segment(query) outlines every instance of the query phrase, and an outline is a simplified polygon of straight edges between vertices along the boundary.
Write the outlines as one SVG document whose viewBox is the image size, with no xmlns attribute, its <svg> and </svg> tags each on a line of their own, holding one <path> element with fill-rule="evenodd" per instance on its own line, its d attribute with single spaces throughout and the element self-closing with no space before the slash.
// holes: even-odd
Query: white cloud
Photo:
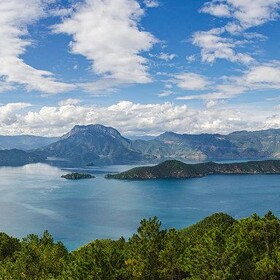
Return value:
<svg viewBox="0 0 280 280">
<path fill-rule="evenodd" d="M 166 90 L 162 91 L 162 92 L 158 94 L 158 97 L 166 97 L 171 95 L 174 93 L 170 90 Z"/>
<path fill-rule="evenodd" d="M 274 65 L 260 65 L 252 67 L 246 74 L 242 79 L 242 83 L 244 80 L 247 84 L 251 85 L 260 86 L 263 88 L 271 88 L 280 89 L 280 64 L 278 63 Z"/>
<path fill-rule="evenodd" d="M 144 0 L 144 3 L 147 7 L 152 8 L 158 7 L 160 5 L 158 1 L 154 0 Z"/>
<path fill-rule="evenodd" d="M 247 70 L 240 76 L 233 76 L 227 78 L 227 82 L 230 83 L 232 88 L 236 88 L 241 87 L 244 89 L 243 92 L 248 91 L 255 91 L 276 90 L 280 89 L 280 61 L 271 61 L 273 62 L 255 65 L 254 65 Z"/>
<path fill-rule="evenodd" d="M 205 105 L 207 109 L 209 109 L 217 106 L 223 103 L 223 101 L 212 100 L 208 100 L 210 101 L 207 101 Z"/>
<path fill-rule="evenodd" d="M 6 83 L 15 84 L 22 84 L 29 90 L 36 90 L 48 93 L 55 93 L 67 91 L 73 89 L 74 86 L 57 81 L 51 72 L 40 70 L 26 64 L 21 57 L 26 51 L 27 47 L 31 45 L 32 41 L 28 37 L 28 26 L 33 24 L 45 15 L 45 6 L 48 1 L 38 0 L 28 0 L 24 1 L 18 0 L 11 0 L 9 1 L 0 1 L 0 61 L 0 74 Z"/>
<path fill-rule="evenodd" d="M 1 106 L 0 107 L 0 122 L 2 126 L 8 126 L 17 122 L 17 112 L 20 111 L 20 110 L 28 107 L 31 106 L 30 104 L 26 103 L 8 103 L 8 104 Z"/>
<path fill-rule="evenodd" d="M 269 129 L 270 128 L 274 128 L 279 129 L 280 125 L 280 116 L 279 112 L 278 114 L 276 113 L 271 116 L 267 117 L 264 123 L 265 128 Z"/>
<path fill-rule="evenodd" d="M 82 100 L 70 98 L 69 99 L 63 100 L 58 103 L 60 107 L 61 106 L 72 105 L 76 105 L 82 102 L 80 101 Z"/>
<path fill-rule="evenodd" d="M 264 36 L 257 34 L 247 34 L 244 30 L 261 25 L 270 21 L 276 20 L 279 16 L 280 4 L 280 0 L 213 0 L 205 3 L 200 11 L 204 13 L 210 14 L 216 17 L 228 18 L 228 23 L 221 28 L 214 28 L 208 31 L 200 31 L 195 33 L 192 39 L 192 43 L 202 49 L 201 50 L 202 62 L 214 63 L 218 59 L 224 59 L 235 63 L 236 62 L 241 63 L 246 65 L 250 64 L 254 61 L 253 57 L 249 54 L 238 51 L 237 48 L 244 43 L 249 43 L 254 44 L 254 41 L 247 41 L 249 35 L 255 39 L 263 40 Z M 242 41 L 233 36 L 238 36 L 246 39 Z"/>
<path fill-rule="evenodd" d="M 254 60 L 250 55 L 236 52 L 235 49 L 239 43 L 229 38 L 222 37 L 221 35 L 224 31 L 224 29 L 214 29 L 207 31 L 202 31 L 196 32 L 193 36 L 192 40 L 193 44 L 201 48 L 201 57 L 203 62 L 213 63 L 218 59 L 224 59 L 228 60 L 232 62 L 237 62 L 245 64 L 251 64 Z"/>
<path fill-rule="evenodd" d="M 236 76 L 224 77 L 224 82 L 219 84 L 212 85 L 211 92 L 204 94 L 189 95 L 185 96 L 178 97 L 175 99 L 182 100 L 190 100 L 199 99 L 208 101 L 211 100 L 230 99 L 242 94 L 250 92 L 264 91 L 269 90 L 280 90 L 280 61 L 274 61 L 269 63 L 265 64 L 254 65 L 250 67 L 240 76 Z"/>
<path fill-rule="evenodd" d="M 205 13 L 208 13 L 217 17 L 230 17 L 234 20 L 244 29 L 252 27 L 261 25 L 269 21 L 276 20 L 279 15 L 280 4 L 280 0 L 225 0 L 216 0 L 214 1 L 205 3 L 205 4 L 201 11 Z"/>
<path fill-rule="evenodd" d="M 176 56 L 175 54 L 171 54 L 165 53 L 162 52 L 158 57 L 161 59 L 166 61 L 167 62 L 173 60 Z"/>
<path fill-rule="evenodd" d="M 171 84 L 165 84 L 164 88 L 165 87 L 167 89 L 172 89 L 173 87 L 173 85 Z"/>
<path fill-rule="evenodd" d="M 15 86 L 10 83 L 9 83 L 5 81 L 0 81 L 0 93 L 9 91 L 15 89 Z"/>
<path fill-rule="evenodd" d="M 194 55 L 189 55 L 191 56 L 186 56 L 186 59 L 188 63 L 191 63 L 195 61 L 196 60 L 196 56 Z"/>
<path fill-rule="evenodd" d="M 140 54 L 150 50 L 158 40 L 150 33 L 142 30 L 138 24 L 144 14 L 144 10 L 140 6 L 138 2 L 134 0 L 86 0 L 70 17 L 63 19 L 62 23 L 57 25 L 53 29 L 55 33 L 65 33 L 70 35 L 74 38 L 70 45 L 72 54 L 79 54 L 85 56 L 92 64 L 92 69 L 94 73 L 107 80 L 115 81 L 115 85 L 135 83 L 147 83 L 151 82 L 151 78 L 148 72 L 148 60 Z"/>
<path fill-rule="evenodd" d="M 182 73 L 174 76 L 174 80 L 172 82 L 177 85 L 177 86 L 183 90 L 202 90 L 206 89 L 206 87 L 210 85 L 210 82 L 203 76 L 199 75 L 195 73 Z"/>
<path fill-rule="evenodd" d="M 222 3 L 218 4 L 214 2 L 207 2 L 203 7 L 201 10 L 201 12 L 206 13 L 219 17 L 230 17 L 231 15 L 231 13 L 228 5 Z"/>
<path fill-rule="evenodd" d="M 255 115 L 255 108 L 249 108 L 248 104 L 243 107 L 235 108 L 221 102 L 217 107 L 213 103 L 205 109 L 193 109 L 189 108 L 185 105 L 176 105 L 169 102 L 158 104 L 145 104 L 133 103 L 129 101 L 122 101 L 118 103 L 107 107 L 72 105 L 66 105 L 55 107 L 43 107 L 39 111 L 35 110 L 21 109 L 26 108 L 30 104 L 20 103 L 0 106 L 0 134 L 30 134 L 56 136 L 60 136 L 64 133 L 68 132 L 74 125 L 79 124 L 83 125 L 100 123 L 105 125 L 114 127 L 120 131 L 123 135 L 143 135 L 145 134 L 156 135 L 165 131 L 172 131 L 180 133 L 200 133 L 204 132 L 215 133 L 225 133 L 237 130 L 246 129 L 253 130 L 271 127 L 276 127 L 280 125 L 280 118 L 277 109 L 273 110 L 264 111 L 261 107 Z"/>
</svg>

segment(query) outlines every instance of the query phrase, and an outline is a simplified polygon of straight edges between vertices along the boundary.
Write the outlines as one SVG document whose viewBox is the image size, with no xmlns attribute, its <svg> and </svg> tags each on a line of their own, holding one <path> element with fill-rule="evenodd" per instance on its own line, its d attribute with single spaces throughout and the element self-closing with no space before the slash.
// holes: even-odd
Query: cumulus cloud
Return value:
<svg viewBox="0 0 280 280">
<path fill-rule="evenodd" d="M 218 17 L 229 17 L 236 21 L 242 28 L 242 29 L 246 29 L 252 27 L 261 25 L 269 21 L 276 20 L 279 15 L 280 4 L 280 0 L 224 0 L 217 0 L 205 3 L 201 11 L 212 15 Z"/>
<path fill-rule="evenodd" d="M 205 3 L 200 11 L 214 16 L 228 19 L 228 23 L 224 26 L 220 28 L 214 28 L 210 30 L 196 32 L 193 36 L 192 43 L 201 49 L 202 62 L 214 63 L 218 59 L 224 59 L 233 62 L 241 63 L 246 65 L 254 62 L 253 57 L 249 54 L 241 52 L 237 50 L 240 44 L 248 43 L 247 39 L 249 35 L 259 40 L 265 38 L 259 34 L 251 34 L 245 33 L 247 29 L 261 25 L 270 21 L 276 20 L 279 16 L 280 4 L 280 0 L 213 0 Z M 235 36 L 243 37 L 243 40 L 237 39 Z"/>
<path fill-rule="evenodd" d="M 207 2 L 203 7 L 201 10 L 201 12 L 210 14 L 214 16 L 221 17 L 230 17 L 231 15 L 231 13 L 228 5 L 221 3 L 218 4 L 217 2 Z"/>
<path fill-rule="evenodd" d="M 72 36 L 73 40 L 70 44 L 71 53 L 82 55 L 88 59 L 91 63 L 93 72 L 98 75 L 101 79 L 110 80 L 111 84 L 115 81 L 115 85 L 135 83 L 147 83 L 151 82 L 151 78 L 148 72 L 148 60 L 141 54 L 150 50 L 158 40 L 150 33 L 143 30 L 139 25 L 140 20 L 144 14 L 144 10 L 140 6 L 138 2 L 134 0 L 86 0 L 84 4 L 79 6 L 71 15 L 70 17 L 64 18 L 62 22 L 53 28 L 54 33 L 65 33 Z M 92 89 L 96 83 L 92 83 Z"/>
<path fill-rule="evenodd" d="M 2 126 L 8 126 L 17 122 L 17 115 L 18 111 L 27 107 L 32 106 L 28 103 L 8 103 L 8 104 L 0 106 L 0 122 Z"/>
<path fill-rule="evenodd" d="M 210 85 L 210 83 L 204 76 L 194 73 L 182 73 L 174 76 L 174 78 L 172 82 L 177 85 L 180 89 L 185 90 L 202 90 L 206 89 L 206 87 Z"/>
<path fill-rule="evenodd" d="M 25 86 L 29 90 L 36 90 L 47 93 L 57 93 L 67 91 L 73 89 L 75 86 L 58 81 L 51 72 L 37 69 L 25 63 L 21 56 L 26 52 L 28 46 L 32 45 L 32 41 L 28 37 L 28 26 L 33 24 L 44 16 L 46 5 L 49 1 L 39 0 L 28 0 L 24 1 L 18 0 L 12 0 L 8 1 L 0 1 L 0 58 L 0 74 L 6 83 L 11 84 L 20 84 Z"/>
<path fill-rule="evenodd" d="M 216 107 L 214 103 L 209 103 L 208 108 L 202 109 L 195 109 L 189 108 L 185 105 L 178 105 L 168 102 L 160 104 L 141 104 L 128 101 L 122 101 L 108 107 L 73 105 L 64 105 L 53 107 L 44 106 L 39 110 L 31 110 L 26 108 L 29 104 L 21 103 L 4 105 L 0 107 L 0 134 L 33 134 L 40 135 L 59 136 L 69 131 L 74 125 L 79 124 L 83 125 L 100 123 L 105 125 L 114 127 L 120 131 L 123 135 L 156 135 L 166 131 L 172 131 L 180 133 L 200 133 L 204 132 L 215 133 L 219 132 L 224 133 L 242 129 L 261 129 L 269 126 L 275 127 L 279 126 L 279 115 L 277 118 L 277 110 L 266 112 L 259 110 L 257 118 L 247 106 L 242 109 L 233 108 L 225 106 L 221 103 Z"/>
<path fill-rule="evenodd" d="M 234 40 L 220 35 L 225 32 L 223 28 L 218 28 L 207 31 L 202 31 L 196 32 L 193 36 L 192 40 L 193 44 L 201 48 L 201 57 L 203 62 L 207 62 L 212 63 L 219 59 L 224 59 L 228 60 L 232 62 L 237 62 L 245 64 L 250 64 L 255 60 L 248 54 L 240 53 L 235 51 L 235 49 L 239 44 L 240 42 Z"/>
<path fill-rule="evenodd" d="M 234 76 L 224 77 L 224 82 L 219 84 L 212 85 L 211 92 L 205 94 L 201 94 L 182 96 L 176 98 L 179 100 L 189 100 L 200 99 L 208 101 L 210 100 L 229 99 L 233 98 L 241 94 L 248 92 L 253 92 L 269 90 L 280 90 L 280 61 L 274 61 L 269 63 L 263 64 L 254 65 L 250 67 L 239 76 Z"/>
</svg>

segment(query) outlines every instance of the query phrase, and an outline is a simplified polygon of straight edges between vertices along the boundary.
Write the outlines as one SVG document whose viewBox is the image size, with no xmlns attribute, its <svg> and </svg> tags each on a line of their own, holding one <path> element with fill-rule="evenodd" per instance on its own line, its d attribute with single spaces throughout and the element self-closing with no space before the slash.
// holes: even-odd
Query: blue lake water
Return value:
<svg viewBox="0 0 280 280">
<path fill-rule="evenodd" d="M 96 238 L 112 238 L 116 239 L 121 236 L 128 237 L 135 232 L 141 219 L 156 216 L 161 220 L 164 228 L 182 228 L 194 223 L 215 212 L 225 212 L 236 218 L 241 218 L 256 213 L 262 215 L 271 209 L 280 218 L 280 175 L 218 175 L 195 179 L 181 180 L 131 181 L 105 180 L 103 174 L 129 169 L 129 166 L 94 167 L 84 171 L 93 173 L 97 178 L 88 180 L 70 181 L 60 178 L 61 174 L 66 174 L 70 170 L 64 170 L 44 164 L 34 164 L 21 167 L 0 167 L 0 230 L 20 238 L 30 233 L 41 234 L 45 229 L 49 230 L 56 240 L 61 240 L 71 250 L 76 248 Z"/>
</svg>

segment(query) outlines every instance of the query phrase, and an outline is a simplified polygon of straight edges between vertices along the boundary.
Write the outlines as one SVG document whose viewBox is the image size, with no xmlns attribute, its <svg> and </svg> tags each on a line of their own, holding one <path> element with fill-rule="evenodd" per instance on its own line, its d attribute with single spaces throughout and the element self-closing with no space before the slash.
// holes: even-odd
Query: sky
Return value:
<svg viewBox="0 0 280 280">
<path fill-rule="evenodd" d="M 0 0 L 0 134 L 5 135 L 31 134 L 45 136 L 60 136 L 70 130 L 74 125 L 101 124 L 114 127 L 126 136 L 157 135 L 166 131 L 195 134 L 204 133 L 228 133 L 241 130 L 257 130 L 280 127 L 280 0 L 118 0 Z"/>
</svg>

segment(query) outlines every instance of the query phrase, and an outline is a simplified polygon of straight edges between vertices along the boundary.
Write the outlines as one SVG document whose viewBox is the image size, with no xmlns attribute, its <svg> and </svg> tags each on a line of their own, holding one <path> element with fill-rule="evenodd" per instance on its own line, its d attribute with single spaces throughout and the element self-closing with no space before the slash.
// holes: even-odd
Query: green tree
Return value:
<svg viewBox="0 0 280 280">
<path fill-rule="evenodd" d="M 51 235 L 46 231 L 40 239 L 37 235 L 32 234 L 23 239 L 21 243 L 21 251 L 16 252 L 14 261 L 7 264 L 7 269 L 5 272 L 10 278 L 19 280 L 24 279 L 50 279 L 59 276 L 63 268 L 64 260 L 68 253 L 64 245 L 60 242 L 55 243 Z"/>
<path fill-rule="evenodd" d="M 155 216 L 154 218 L 144 219 L 141 222 L 136 234 L 135 234 L 129 239 L 128 246 L 128 252 L 126 262 L 126 269 L 131 280 L 132 279 L 153 280 L 157 280 L 161 279 L 160 273 L 161 267 L 159 256 L 161 251 L 163 248 L 166 236 L 166 230 L 160 230 L 161 222 Z"/>
</svg>

